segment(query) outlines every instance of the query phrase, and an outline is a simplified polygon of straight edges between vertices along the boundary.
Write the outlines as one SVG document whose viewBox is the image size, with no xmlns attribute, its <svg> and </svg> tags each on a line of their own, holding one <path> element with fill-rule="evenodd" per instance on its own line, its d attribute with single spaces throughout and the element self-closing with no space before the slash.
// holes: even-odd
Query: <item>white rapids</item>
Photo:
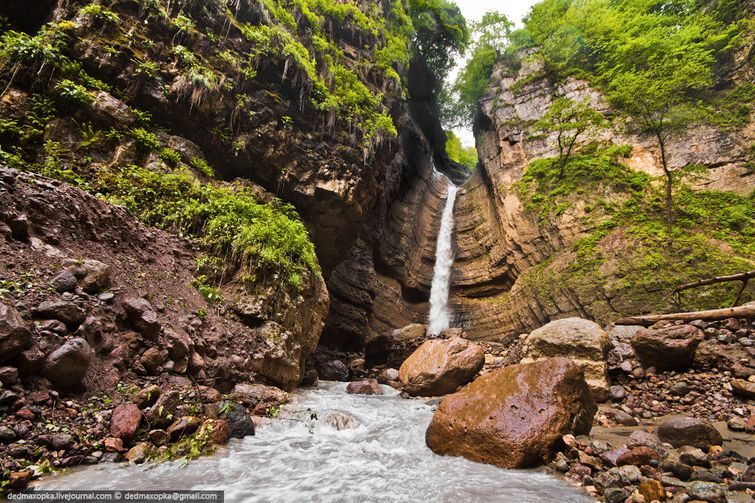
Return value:
<svg viewBox="0 0 755 503">
<path fill-rule="evenodd" d="M 452 239 L 454 227 L 454 207 L 458 188 L 448 179 L 447 190 L 447 197 L 442 215 L 440 228 L 437 239 L 435 267 L 431 286 L 429 322 L 427 331 L 428 335 L 438 335 L 450 327 L 448 304 L 451 274 L 454 258 L 452 244 Z"/>
<path fill-rule="evenodd" d="M 393 389 L 385 387 L 386 396 L 361 396 L 345 394 L 345 383 L 321 383 L 318 389 L 296 392 L 294 402 L 282 409 L 281 418 L 259 427 L 256 436 L 234 441 L 216 455 L 184 464 L 180 462 L 141 466 L 105 465 L 84 468 L 42 480 L 34 488 L 49 490 L 225 490 L 225 502 L 486 502 L 588 502 L 587 496 L 555 477 L 539 471 L 510 471 L 457 458 L 434 455 L 425 444 L 425 432 L 433 413 L 432 407 L 420 401 L 400 399 Z M 327 418 L 335 412 L 345 413 L 357 419 L 353 428 L 337 430 Z"/>
</svg>

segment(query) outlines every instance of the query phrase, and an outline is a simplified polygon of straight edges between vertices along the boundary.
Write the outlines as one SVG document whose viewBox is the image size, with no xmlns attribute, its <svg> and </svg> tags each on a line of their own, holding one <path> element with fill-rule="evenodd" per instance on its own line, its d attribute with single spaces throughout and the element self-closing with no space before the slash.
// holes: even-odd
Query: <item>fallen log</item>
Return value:
<svg viewBox="0 0 755 503">
<path fill-rule="evenodd" d="M 660 321 L 692 321 L 696 320 L 711 321 L 716 321 L 731 318 L 736 318 L 755 319 L 755 303 L 750 303 L 737 307 L 713 310 L 676 313 L 627 317 L 616 321 L 615 325 L 634 325 L 649 326 Z"/>
<path fill-rule="evenodd" d="M 673 293 L 680 294 L 680 292 L 705 286 L 729 282 L 739 281 L 742 283 L 736 294 L 732 307 L 735 307 L 740 301 L 743 293 L 747 286 L 750 279 L 755 277 L 755 271 L 750 271 L 732 275 L 716 277 L 683 285 L 674 289 Z"/>
</svg>

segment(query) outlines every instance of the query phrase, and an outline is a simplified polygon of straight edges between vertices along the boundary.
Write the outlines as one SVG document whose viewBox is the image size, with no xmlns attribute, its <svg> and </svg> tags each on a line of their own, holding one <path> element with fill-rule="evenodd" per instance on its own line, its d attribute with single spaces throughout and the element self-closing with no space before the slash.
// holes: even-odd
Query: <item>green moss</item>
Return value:
<svg viewBox="0 0 755 503">
<path fill-rule="evenodd" d="M 168 174 L 158 174 L 133 165 L 123 168 L 101 173 L 97 182 L 97 191 L 115 203 L 125 206 L 141 219 L 152 225 L 171 229 L 182 234 L 197 237 L 215 257 L 228 258 L 239 267 L 252 273 L 258 270 L 266 271 L 279 276 L 283 284 L 296 288 L 301 286 L 302 275 L 306 273 L 319 273 L 319 267 L 313 246 L 306 229 L 293 208 L 279 201 L 268 204 L 258 203 L 250 190 L 242 186 L 222 187 L 201 183 L 186 172 L 180 171 Z"/>
</svg>

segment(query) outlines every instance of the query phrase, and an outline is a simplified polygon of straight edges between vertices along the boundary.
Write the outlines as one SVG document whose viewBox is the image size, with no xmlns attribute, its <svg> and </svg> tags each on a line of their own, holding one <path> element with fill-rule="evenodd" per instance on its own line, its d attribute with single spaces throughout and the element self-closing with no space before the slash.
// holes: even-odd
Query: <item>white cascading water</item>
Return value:
<svg viewBox="0 0 755 503">
<path fill-rule="evenodd" d="M 512 471 L 474 462 L 458 457 L 436 455 L 425 445 L 425 433 L 433 414 L 433 407 L 419 400 L 401 399 L 395 389 L 383 387 L 385 396 L 347 395 L 345 383 L 321 382 L 318 389 L 300 390 L 292 395 L 292 402 L 281 409 L 279 418 L 260 425 L 255 436 L 236 440 L 213 456 L 202 458 L 185 465 L 180 461 L 155 465 L 102 464 L 83 468 L 41 480 L 34 487 L 39 490 L 112 490 L 117 489 L 150 490 L 224 490 L 226 503 L 306 502 L 340 503 L 363 502 L 387 503 L 420 501 L 482 503 L 499 502 L 537 503 L 551 501 L 566 503 L 588 503 L 591 499 L 562 480 L 541 471 L 524 470 Z"/>
<path fill-rule="evenodd" d="M 448 306 L 451 272 L 454 260 L 452 245 L 452 239 L 454 227 L 454 207 L 458 188 L 448 179 L 447 197 L 442 215 L 441 223 L 438 235 L 436 249 L 436 259 L 431 287 L 429 325 L 427 331 L 428 335 L 438 335 L 449 328 L 450 324 Z"/>
</svg>

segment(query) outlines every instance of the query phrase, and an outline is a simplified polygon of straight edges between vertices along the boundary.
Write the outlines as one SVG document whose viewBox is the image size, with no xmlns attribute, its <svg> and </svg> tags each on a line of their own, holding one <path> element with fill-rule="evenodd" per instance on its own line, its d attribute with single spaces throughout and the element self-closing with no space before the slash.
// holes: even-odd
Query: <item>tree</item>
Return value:
<svg viewBox="0 0 755 503">
<path fill-rule="evenodd" d="M 658 144 L 661 164 L 665 178 L 665 215 L 669 232 L 674 222 L 673 197 L 674 176 L 669 166 L 667 146 L 669 141 L 674 135 L 686 131 L 689 126 L 702 118 L 699 101 L 696 97 L 714 84 L 713 67 L 715 60 L 711 43 L 712 36 L 707 36 L 705 27 L 691 19 L 686 19 L 686 25 L 672 25 L 651 18 L 645 21 L 645 31 L 614 46 L 604 64 L 603 79 L 607 85 L 609 100 L 629 115 L 639 132 L 652 135 Z"/>
<path fill-rule="evenodd" d="M 509 42 L 513 25 L 504 14 L 492 11 L 485 14 L 480 22 L 474 23 L 471 29 L 473 41 L 470 46 L 468 62 L 459 74 L 453 86 L 451 95 L 444 96 L 442 101 L 441 112 L 443 123 L 449 127 L 464 126 L 471 124 L 478 107 L 478 103 L 487 88 L 494 65 L 502 58 L 509 48 Z"/>
<path fill-rule="evenodd" d="M 476 168 L 478 161 L 478 153 L 476 147 L 464 147 L 459 137 L 451 131 L 447 131 L 446 134 L 447 139 L 446 144 L 446 150 L 448 155 L 451 160 L 464 166 L 470 171 Z"/>
<path fill-rule="evenodd" d="M 590 129 L 603 126 L 605 122 L 603 116 L 592 108 L 586 100 L 576 103 L 567 97 L 559 97 L 553 103 L 544 116 L 534 124 L 534 129 L 545 133 L 556 132 L 559 152 L 559 178 L 563 178 L 566 165 L 579 138 Z"/>
<path fill-rule="evenodd" d="M 435 93 L 439 91 L 450 69 L 453 65 L 455 57 L 463 54 L 469 41 L 469 33 L 466 22 L 457 5 L 448 0 L 410 0 L 409 9 L 414 31 L 414 36 L 412 41 L 414 56 L 420 58 L 432 72 L 435 80 L 431 84 Z"/>
</svg>

